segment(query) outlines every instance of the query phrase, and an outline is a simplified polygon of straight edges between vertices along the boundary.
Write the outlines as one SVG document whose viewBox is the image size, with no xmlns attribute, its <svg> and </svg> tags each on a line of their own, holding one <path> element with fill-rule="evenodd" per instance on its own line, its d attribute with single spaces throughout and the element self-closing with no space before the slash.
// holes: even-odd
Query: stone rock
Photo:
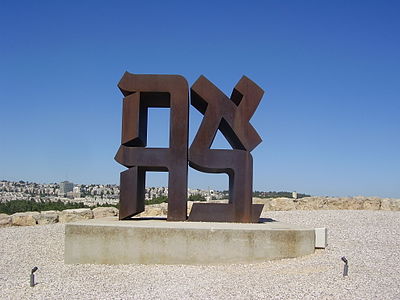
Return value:
<svg viewBox="0 0 400 300">
<path fill-rule="evenodd" d="M 347 205 L 348 198 L 338 198 L 326 197 L 326 202 L 325 208 L 331 210 L 333 210 L 344 209 L 343 206 L 344 205 L 348 206 Z"/>
<path fill-rule="evenodd" d="M 378 198 L 365 198 L 363 201 L 363 209 L 366 210 L 379 210 L 381 206 L 381 200 Z"/>
<path fill-rule="evenodd" d="M 93 219 L 93 213 L 91 209 L 87 208 L 82 208 L 80 209 L 69 209 L 61 211 L 59 217 L 59 222 L 61 223 L 65 223 L 78 221 L 82 220 Z"/>
<path fill-rule="evenodd" d="M 167 214 L 167 203 L 160 203 L 162 204 L 146 205 L 145 207 L 145 211 L 138 215 L 138 217 L 157 216 L 166 216 Z"/>
<path fill-rule="evenodd" d="M 279 211 L 280 210 L 284 211 L 293 210 L 295 209 L 295 203 L 293 200 L 295 199 L 285 198 L 273 198 L 270 200 L 269 207 L 270 207 L 269 210 Z"/>
<path fill-rule="evenodd" d="M 59 212 L 55 211 L 42 211 L 40 214 L 40 218 L 39 218 L 37 223 L 40 225 L 51 224 L 58 223 L 59 219 Z"/>
<path fill-rule="evenodd" d="M 294 200 L 295 205 L 296 209 L 301 210 L 316 210 L 325 209 L 326 207 L 326 198 L 324 197 L 304 197 L 306 198 L 302 198 Z"/>
<path fill-rule="evenodd" d="M 118 209 L 114 207 L 97 207 L 97 208 L 92 209 L 94 218 L 101 218 L 113 216 L 117 216 L 118 214 Z"/>
<path fill-rule="evenodd" d="M 353 197 L 345 198 L 343 199 L 347 199 L 347 207 L 345 204 L 343 209 L 352 210 L 361 210 L 363 209 L 365 197 L 357 196 L 358 197 Z M 343 198 L 338 198 L 341 199 Z"/>
<path fill-rule="evenodd" d="M 10 226 L 11 224 L 11 217 L 9 215 L 5 214 L 0 214 L 0 227 Z"/>
<path fill-rule="evenodd" d="M 392 205 L 393 209 L 391 210 L 400 211 L 400 199 L 392 199 L 393 207 Z"/>
<path fill-rule="evenodd" d="M 17 226 L 29 226 L 36 225 L 40 217 L 40 213 L 38 212 L 26 212 L 22 213 L 16 213 L 12 215 L 11 216 L 11 221 L 12 225 Z"/>
<path fill-rule="evenodd" d="M 264 204 L 264 211 L 275 210 L 290 210 L 294 209 L 299 210 L 317 210 L 321 209 L 328 210 L 390 210 L 400 211 L 400 199 L 396 199 L 372 197 L 357 196 L 355 197 L 317 197 L 307 197 L 298 199 L 284 198 L 253 198 L 253 203 Z"/>
<path fill-rule="evenodd" d="M 381 210 L 398 211 L 400 210 L 400 199 L 395 199 L 385 198 L 381 200 Z"/>
<path fill-rule="evenodd" d="M 387 198 L 385 198 L 381 200 L 381 210 L 391 210 L 392 203 L 390 202 L 392 202 L 391 199 Z"/>
<path fill-rule="evenodd" d="M 351 197 L 336 198 L 334 197 L 327 197 L 326 200 L 326 209 L 333 210 L 359 210 L 363 208 L 363 200 L 359 198 Z"/>
</svg>

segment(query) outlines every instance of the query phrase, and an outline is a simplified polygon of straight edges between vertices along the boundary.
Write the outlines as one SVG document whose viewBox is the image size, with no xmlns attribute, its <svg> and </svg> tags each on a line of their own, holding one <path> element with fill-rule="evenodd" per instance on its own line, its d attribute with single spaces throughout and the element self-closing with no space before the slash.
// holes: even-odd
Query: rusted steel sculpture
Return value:
<svg viewBox="0 0 400 300">
<path fill-rule="evenodd" d="M 189 150 L 189 165 L 200 171 L 210 173 L 227 173 L 229 177 L 229 204 L 206 204 L 194 203 L 189 217 L 189 221 L 209 221 L 232 222 L 257 222 L 261 213 L 263 205 L 252 205 L 252 185 L 253 161 L 250 153 L 262 140 L 249 122 L 257 107 L 263 95 L 263 90 L 244 75 L 234 88 L 230 99 L 208 80 L 203 75 L 191 86 L 191 104 L 205 116 Z M 234 150 L 210 149 L 218 128 Z"/>
<path fill-rule="evenodd" d="M 115 157 L 116 161 L 130 169 L 121 173 L 120 180 L 120 206 L 119 219 L 125 219 L 144 211 L 145 171 L 169 171 L 168 188 L 168 220 L 175 221 L 183 221 L 187 219 L 187 174 L 188 170 L 187 159 L 188 137 L 188 83 L 182 76 L 174 75 L 134 75 L 126 72 L 117 86 L 125 96 L 123 104 L 122 139 L 121 145 Z M 170 148 L 145 148 L 147 143 L 147 116 L 149 107 L 170 107 Z"/>
<path fill-rule="evenodd" d="M 263 205 L 252 204 L 252 157 L 250 153 L 262 140 L 249 122 L 263 95 L 264 91 L 244 75 L 234 88 L 230 99 L 226 96 L 214 85 L 202 75 L 191 88 L 191 104 L 205 116 L 188 153 L 188 107 L 189 103 L 188 84 L 183 77 L 176 75 L 134 75 L 126 72 L 118 85 L 125 97 L 123 101 L 122 143 L 114 159 L 129 169 L 121 173 L 120 184 L 120 219 L 127 219 L 144 211 L 145 171 L 169 171 L 168 190 L 168 221 L 183 221 L 187 219 L 187 172 L 188 165 L 200 171 L 210 173 L 227 173 L 229 177 L 229 204 L 194 203 L 188 221 L 240 222 L 245 223 L 258 221 Z M 146 148 L 147 140 L 147 111 L 149 107 L 170 107 L 170 148 Z M 210 149 L 218 128 L 230 144 L 234 150 Z"/>
</svg>

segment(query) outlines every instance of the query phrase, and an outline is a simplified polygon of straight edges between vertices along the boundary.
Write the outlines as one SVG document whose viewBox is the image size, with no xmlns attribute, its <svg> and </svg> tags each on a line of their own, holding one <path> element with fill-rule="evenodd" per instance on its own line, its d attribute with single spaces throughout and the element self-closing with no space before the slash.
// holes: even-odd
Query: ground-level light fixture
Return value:
<svg viewBox="0 0 400 300">
<path fill-rule="evenodd" d="M 34 274 L 38 269 L 38 267 L 34 267 L 31 271 L 30 280 L 30 286 L 33 287 L 35 286 L 35 279 Z"/>
<path fill-rule="evenodd" d="M 347 261 L 346 257 L 343 256 L 341 259 L 345 264 L 344 266 L 343 273 L 343 277 L 348 276 L 348 259 Z"/>
</svg>

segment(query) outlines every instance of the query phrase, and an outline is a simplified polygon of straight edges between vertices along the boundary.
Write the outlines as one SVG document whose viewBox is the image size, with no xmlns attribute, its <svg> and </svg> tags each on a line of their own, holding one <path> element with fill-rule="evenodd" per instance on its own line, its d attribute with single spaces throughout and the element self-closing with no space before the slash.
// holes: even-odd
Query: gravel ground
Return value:
<svg viewBox="0 0 400 300">
<path fill-rule="evenodd" d="M 399 222 L 400 212 L 382 211 L 337 211 L 299 211 L 269 212 L 265 216 L 287 223 L 317 227 L 328 227 L 329 247 L 324 250 L 317 250 L 315 254 L 299 258 L 265 262 L 257 264 L 243 264 L 208 266 L 156 265 L 120 265 L 116 266 L 96 265 L 64 265 L 63 260 L 64 238 L 64 224 L 24 227 L 0 228 L 0 299 L 264 299 L 400 299 L 400 229 Z M 29 279 L 30 269 L 35 266 L 40 267 L 36 274 L 37 285 L 33 288 L 29 288 Z M 342 278 L 343 263 L 339 258 L 346 256 L 349 262 L 349 277 Z"/>
</svg>

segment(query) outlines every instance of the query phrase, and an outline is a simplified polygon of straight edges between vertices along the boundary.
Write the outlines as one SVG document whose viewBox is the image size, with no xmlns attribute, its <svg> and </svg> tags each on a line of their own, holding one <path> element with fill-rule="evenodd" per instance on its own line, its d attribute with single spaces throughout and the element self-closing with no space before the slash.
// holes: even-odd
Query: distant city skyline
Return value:
<svg viewBox="0 0 400 300">
<path fill-rule="evenodd" d="M 14 182 L 18 183 L 19 182 L 23 182 L 31 184 L 36 184 L 53 185 L 51 184 L 59 185 L 65 182 L 71 183 L 75 186 L 88 186 L 92 185 L 105 186 L 119 186 L 119 183 L 87 183 L 73 182 L 66 180 L 65 180 L 58 182 L 38 182 L 26 180 L 12 180 L 0 179 L 0 183 L 5 181 L 8 182 Z M 146 185 L 146 189 L 149 188 L 165 188 L 169 189 L 167 185 L 161 186 L 154 186 Z M 188 189 L 198 189 L 200 188 L 192 187 L 188 187 Z M 204 190 L 215 190 L 210 187 L 206 187 L 208 188 Z M 290 192 L 297 192 L 295 191 L 287 191 Z M 224 190 L 227 191 L 227 190 L 228 189 Z"/>
<path fill-rule="evenodd" d="M 113 160 L 120 143 L 122 96 L 116 85 L 125 71 L 141 74 L 179 74 L 187 78 L 190 87 L 202 73 L 228 95 L 242 75 L 246 75 L 265 90 L 265 95 L 251 122 L 264 141 L 252 152 L 254 163 L 254 190 L 269 191 L 297 191 L 314 195 L 345 196 L 359 195 L 400 198 L 400 117 L 399 85 L 400 71 L 400 21 L 398 14 L 400 3 L 392 1 L 289 1 L 272 1 L 231 2 L 227 1 L 193 3 L 187 2 L 93 2 L 89 1 L 47 2 L 20 1 L 3 3 L 0 12 L 1 53 L 0 58 L 0 179 L 16 181 L 20 180 L 46 183 L 67 180 L 81 183 L 118 184 L 120 172 L 125 169 Z M 151 109 L 149 116 L 149 147 L 168 146 L 168 109 Z M 228 177 L 224 174 L 204 174 L 189 168 L 189 187 L 220 190 L 228 190 Z M 193 140 L 203 116 L 191 106 L 189 143 Z M 148 173 L 147 186 L 167 186 L 167 173 Z M 213 144 L 217 148 L 228 148 L 220 133 Z"/>
<path fill-rule="evenodd" d="M 115 205 L 119 202 L 120 190 L 118 185 L 111 184 L 99 185 L 93 184 L 89 185 L 83 184 L 77 184 L 67 181 L 56 183 L 45 184 L 33 182 L 21 181 L 10 181 L 0 180 L 0 203 L 19 200 L 25 201 L 46 202 L 62 202 L 66 203 L 71 202 L 78 203 L 82 203 L 86 205 L 107 204 Z M 188 201 L 206 201 L 227 199 L 230 194 L 226 191 L 218 191 L 210 189 L 205 190 L 188 188 L 187 193 Z M 155 200 L 156 202 L 160 200 L 165 201 L 168 197 L 168 187 L 146 187 L 144 193 L 144 201 L 150 201 Z M 258 196 L 262 196 L 266 193 L 259 193 Z"/>
</svg>

